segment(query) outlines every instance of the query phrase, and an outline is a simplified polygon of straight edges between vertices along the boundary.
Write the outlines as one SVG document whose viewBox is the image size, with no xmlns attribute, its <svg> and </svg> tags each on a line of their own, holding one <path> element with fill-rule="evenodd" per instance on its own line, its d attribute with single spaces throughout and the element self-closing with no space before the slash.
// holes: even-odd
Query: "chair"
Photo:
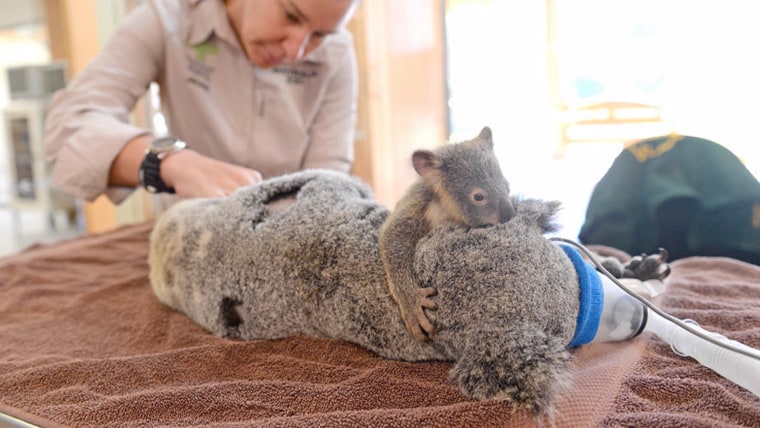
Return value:
<svg viewBox="0 0 760 428">
<path fill-rule="evenodd" d="M 558 158 L 564 156 L 568 145 L 575 143 L 601 142 L 622 143 L 625 147 L 631 142 L 655 135 L 669 134 L 672 130 L 671 125 L 664 119 L 662 107 L 635 102 L 621 101 L 604 101 L 573 108 L 566 108 L 560 123 L 560 144 L 555 154 Z"/>
</svg>

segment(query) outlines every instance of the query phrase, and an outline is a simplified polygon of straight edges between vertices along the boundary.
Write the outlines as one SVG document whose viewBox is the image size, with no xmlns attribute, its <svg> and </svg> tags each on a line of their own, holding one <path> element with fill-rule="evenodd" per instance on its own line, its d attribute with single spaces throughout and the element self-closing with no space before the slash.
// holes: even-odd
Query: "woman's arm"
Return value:
<svg viewBox="0 0 760 428">
<path fill-rule="evenodd" d="M 116 203 L 124 199 L 139 183 L 138 171 L 146 150 L 153 138 L 149 131 L 129 124 L 129 114 L 138 99 L 144 95 L 150 83 L 159 79 L 165 65 L 165 39 L 177 35 L 166 35 L 163 24 L 148 2 L 144 2 L 128 15 L 101 52 L 65 89 L 56 94 L 50 107 L 46 125 L 46 153 L 53 167 L 53 181 L 59 188 L 77 197 L 91 201 L 104 192 Z M 261 174 L 257 171 L 213 159 L 194 152 L 191 148 L 164 158 L 160 169 L 162 180 L 182 197 L 223 196 L 244 185 L 255 183 L 261 180 Z"/>
<path fill-rule="evenodd" d="M 130 124 L 129 115 L 139 97 L 144 95 L 151 81 L 156 80 L 160 72 L 163 56 L 163 37 L 161 24 L 146 1 L 128 15 L 103 49 L 70 83 L 66 88 L 56 93 L 51 103 L 46 121 L 45 143 L 47 158 L 52 164 L 52 176 L 55 185 L 67 193 L 91 201 L 105 191 L 109 185 L 110 168 L 114 160 L 128 142 L 137 138 L 143 141 L 150 140 L 149 131 Z M 114 197 L 118 201 L 126 197 L 128 191 L 123 193 Z"/>
</svg>

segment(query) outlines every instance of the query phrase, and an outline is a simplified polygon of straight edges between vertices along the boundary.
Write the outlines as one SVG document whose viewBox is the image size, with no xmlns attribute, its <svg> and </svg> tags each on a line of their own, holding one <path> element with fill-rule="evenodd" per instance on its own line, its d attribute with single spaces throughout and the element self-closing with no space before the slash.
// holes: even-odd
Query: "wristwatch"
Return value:
<svg viewBox="0 0 760 428">
<path fill-rule="evenodd" d="M 139 170 L 139 182 L 149 193 L 175 193 L 174 188 L 166 186 L 160 176 L 160 167 L 161 161 L 170 155 L 178 152 L 186 148 L 187 144 L 183 141 L 174 137 L 162 137 L 154 140 L 147 149 Z"/>
</svg>

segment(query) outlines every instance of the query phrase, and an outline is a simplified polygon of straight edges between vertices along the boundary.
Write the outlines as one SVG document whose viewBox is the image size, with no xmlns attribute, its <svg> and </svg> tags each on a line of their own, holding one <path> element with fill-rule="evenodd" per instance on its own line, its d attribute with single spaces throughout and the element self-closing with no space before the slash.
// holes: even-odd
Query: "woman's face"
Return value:
<svg viewBox="0 0 760 428">
<path fill-rule="evenodd" d="M 299 61 L 322 43 L 326 36 L 337 31 L 344 26 L 354 13 L 358 0 L 225 0 L 228 17 L 240 43 L 250 61 L 260 68 L 269 68 L 283 63 Z"/>
</svg>

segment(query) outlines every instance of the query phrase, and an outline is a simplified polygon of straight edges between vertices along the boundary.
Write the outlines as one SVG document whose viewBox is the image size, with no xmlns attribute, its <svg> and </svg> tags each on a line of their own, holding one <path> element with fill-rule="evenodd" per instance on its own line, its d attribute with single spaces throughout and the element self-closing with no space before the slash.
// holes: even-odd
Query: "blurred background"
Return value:
<svg viewBox="0 0 760 428">
<path fill-rule="evenodd" d="M 760 62 L 755 59 L 760 46 L 757 0 L 364 0 L 349 28 L 354 34 L 360 69 L 360 96 L 354 173 L 371 184 L 379 201 L 391 207 L 415 177 L 409 159 L 413 149 L 471 138 L 484 126 L 492 127 L 502 168 L 517 195 L 563 201 L 560 235 L 575 239 L 582 224 L 588 199 L 595 185 L 625 145 L 642 138 L 673 133 L 698 136 L 718 142 L 736 154 L 756 177 L 760 171 L 760 143 L 755 129 L 760 117 Z M 151 197 L 140 190 L 118 208 L 105 199 L 89 202 L 70 199 L 50 187 L 41 142 L 46 103 L 51 94 L 85 66 L 137 0 L 0 0 L 0 110 L 0 257 L 32 245 L 89 233 L 98 233 L 153 218 Z M 148 95 L 133 113 L 133 121 L 146 127 L 154 123 Z"/>
</svg>

